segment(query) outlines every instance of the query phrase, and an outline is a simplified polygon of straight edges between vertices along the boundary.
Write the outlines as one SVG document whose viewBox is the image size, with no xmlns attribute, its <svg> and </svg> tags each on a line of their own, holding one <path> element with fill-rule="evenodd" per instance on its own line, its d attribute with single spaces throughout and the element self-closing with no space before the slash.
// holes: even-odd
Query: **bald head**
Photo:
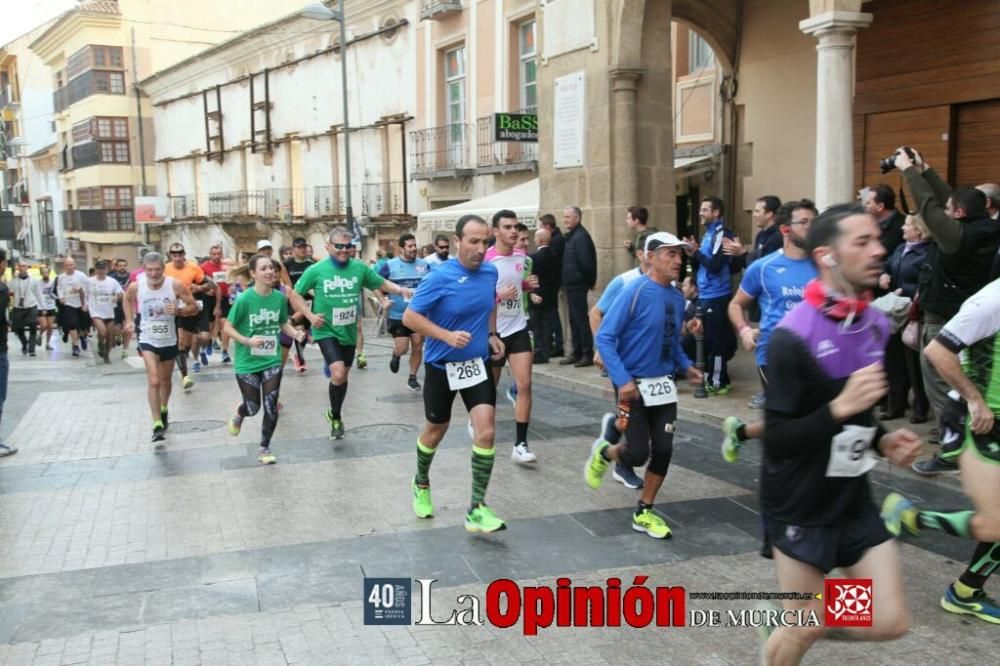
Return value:
<svg viewBox="0 0 1000 666">
<path fill-rule="evenodd" d="M 986 183 L 978 186 L 976 188 L 985 194 L 988 200 L 987 203 L 987 209 L 991 215 L 995 214 L 1000 208 L 1000 185 L 993 183 Z"/>
<path fill-rule="evenodd" d="M 534 237 L 536 246 L 540 246 L 547 245 L 551 242 L 551 233 L 548 229 L 544 228 L 539 228 L 535 233 Z"/>
</svg>

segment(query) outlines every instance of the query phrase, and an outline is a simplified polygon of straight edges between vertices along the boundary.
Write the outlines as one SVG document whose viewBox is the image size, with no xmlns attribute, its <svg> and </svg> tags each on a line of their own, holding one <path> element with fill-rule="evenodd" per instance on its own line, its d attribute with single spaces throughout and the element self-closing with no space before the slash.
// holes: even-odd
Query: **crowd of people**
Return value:
<svg viewBox="0 0 1000 666">
<path fill-rule="evenodd" d="M 358 259 L 351 231 L 340 226 L 329 233 L 326 259 L 314 260 L 306 239 L 298 238 L 277 257 L 266 239 L 244 266 L 231 266 L 217 245 L 200 266 L 175 242 L 165 256 L 150 251 L 132 274 L 124 261 L 98 262 L 90 278 L 68 260 L 58 277 L 31 278 L 22 263 L 0 297 L 25 354 L 30 355 L 58 329 L 77 357 L 92 335 L 105 364 L 115 344 L 126 354 L 133 335 L 145 365 L 154 442 L 165 440 L 174 366 L 185 388 L 215 350 L 234 366 L 240 401 L 227 426 L 237 436 L 248 418 L 263 411 L 259 461 L 272 465 L 271 439 L 278 421 L 282 372 L 290 355 L 297 372 L 306 372 L 305 345 L 315 343 L 322 356 L 329 402 L 330 439 L 344 438 L 349 372 L 368 366 L 363 354 L 362 308 L 368 292 L 384 306 L 393 343 L 388 369 L 396 374 L 408 354 L 406 387 L 422 393 L 426 421 L 416 442 L 412 510 L 421 520 L 434 516 L 430 468 L 451 421 L 454 398 L 462 396 L 471 446 L 471 494 L 464 526 L 471 532 L 495 533 L 507 526 L 485 499 L 495 460 L 497 393 L 502 370 L 509 365 L 515 422 L 510 456 L 515 464 L 538 465 L 540 456 L 529 446 L 533 366 L 561 356 L 560 364 L 604 371 L 616 395 L 614 410 L 604 415 L 583 469 L 586 487 L 599 489 L 609 468 L 615 480 L 639 491 L 631 527 L 653 538 L 668 538 L 673 530 L 653 507 L 670 465 L 678 410 L 677 382 L 685 378 L 710 396 L 724 396 L 733 388 L 727 365 L 739 346 L 754 353 L 761 389 L 749 405 L 764 412 L 756 423 L 728 417 L 723 424 L 722 457 L 734 463 L 747 441 L 758 440 L 763 450 L 760 485 L 763 540 L 783 591 L 821 590 L 824 575 L 840 567 L 852 578 L 872 579 L 879 592 L 872 629 L 847 631 L 858 640 L 886 640 L 903 635 L 909 624 L 895 535 L 936 530 L 975 542 L 969 568 L 944 592 L 943 608 L 1000 624 L 1000 607 L 982 589 L 1000 562 L 1000 260 L 1000 186 L 951 190 L 915 150 L 898 150 L 894 160 L 914 199 L 914 209 L 900 213 L 893 189 L 883 184 L 864 189 L 858 201 L 818 211 L 812 201 L 761 196 L 754 207 L 755 241 L 745 245 L 725 221 L 723 201 L 711 196 L 700 202 L 701 239 L 681 238 L 652 226 L 646 208 L 628 209 L 625 247 L 636 266 L 611 280 L 592 309 L 587 298 L 597 283 L 597 252 L 577 206 L 563 210 L 563 234 L 552 215 L 542 215 L 533 237 L 512 211 L 500 210 L 489 220 L 470 214 L 458 220 L 453 238 L 441 234 L 421 250 L 411 233 L 399 237 L 396 253 L 369 264 Z M 881 458 L 924 474 L 959 471 L 973 509 L 939 512 L 892 493 L 878 509 L 867 476 Z M 777 628 L 763 646 L 769 663 L 797 663 L 815 641 L 827 635 L 822 627 Z M 921 440 L 912 430 L 882 425 L 909 411 L 913 424 L 937 418 L 940 453 L 918 463 Z M 787 601 L 789 609 L 820 610 L 820 600 Z M 561 297 L 568 315 L 568 337 L 559 319 Z"/>
</svg>

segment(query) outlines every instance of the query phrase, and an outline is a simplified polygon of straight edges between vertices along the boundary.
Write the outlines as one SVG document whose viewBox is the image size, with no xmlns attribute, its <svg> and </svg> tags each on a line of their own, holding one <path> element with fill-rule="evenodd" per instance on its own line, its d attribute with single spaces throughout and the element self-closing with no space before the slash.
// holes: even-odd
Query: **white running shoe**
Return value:
<svg viewBox="0 0 1000 666">
<path fill-rule="evenodd" d="M 522 442 L 514 445 L 512 452 L 511 459 L 517 463 L 537 463 L 537 456 L 527 448 L 527 444 Z"/>
</svg>

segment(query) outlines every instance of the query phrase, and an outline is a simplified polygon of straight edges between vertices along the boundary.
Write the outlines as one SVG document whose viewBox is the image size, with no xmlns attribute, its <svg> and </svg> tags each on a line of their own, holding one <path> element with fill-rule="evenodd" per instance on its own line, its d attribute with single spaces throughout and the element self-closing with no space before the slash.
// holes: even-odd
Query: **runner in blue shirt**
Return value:
<svg viewBox="0 0 1000 666">
<path fill-rule="evenodd" d="M 431 518 L 434 510 L 430 494 L 429 471 L 436 449 L 448 430 L 455 395 L 460 392 L 472 423 L 475 437 L 472 449 L 472 492 L 470 508 L 466 516 L 465 527 L 468 532 L 493 532 L 505 529 L 506 525 L 484 502 L 495 458 L 494 440 L 496 387 L 487 369 L 487 359 L 504 358 L 504 346 L 496 332 L 498 271 L 491 263 L 484 263 L 490 227 L 481 217 L 466 214 L 457 221 L 455 236 L 458 256 L 441 264 L 427 275 L 403 316 L 402 323 L 409 329 L 427 338 L 423 394 L 426 422 L 417 442 L 417 471 L 412 483 L 414 511 L 419 518 Z"/>
<path fill-rule="evenodd" d="M 393 337 L 394 346 L 389 368 L 394 373 L 398 373 L 401 357 L 409 351 L 410 355 L 410 371 L 407 384 L 412 391 L 421 391 L 421 386 L 416 377 L 423 355 L 423 337 L 407 328 L 402 321 L 404 312 L 409 302 L 402 296 L 390 295 L 392 305 L 389 311 L 387 329 Z M 417 244 L 413 234 L 405 233 L 398 238 L 399 256 L 385 262 L 378 271 L 379 275 L 400 285 L 416 290 L 431 268 L 424 259 L 417 258 Z"/>
<path fill-rule="evenodd" d="M 776 214 L 776 224 L 783 239 L 783 249 L 756 261 L 747 269 L 736 295 L 729 305 L 729 317 L 745 349 L 755 351 L 760 380 L 765 391 L 767 387 L 767 358 L 768 344 L 772 333 L 786 313 L 802 301 L 806 284 L 818 276 L 817 268 L 806 250 L 806 236 L 812 221 L 818 214 L 812 201 L 804 199 L 781 204 Z M 722 456 L 728 462 L 736 462 L 743 440 L 762 438 L 764 431 L 764 421 L 747 424 L 737 417 L 729 416 L 723 422 Z M 745 316 L 745 310 L 749 309 L 755 300 L 759 303 L 761 315 L 759 331 L 750 327 Z"/>
</svg>

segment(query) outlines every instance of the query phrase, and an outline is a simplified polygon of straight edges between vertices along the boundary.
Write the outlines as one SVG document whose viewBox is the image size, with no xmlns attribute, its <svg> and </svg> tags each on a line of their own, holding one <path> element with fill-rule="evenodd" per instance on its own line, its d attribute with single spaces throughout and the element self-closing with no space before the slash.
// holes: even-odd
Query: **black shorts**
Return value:
<svg viewBox="0 0 1000 666">
<path fill-rule="evenodd" d="M 958 445 L 946 451 L 942 449 L 939 455 L 944 460 L 958 464 L 961 456 L 964 451 L 971 448 L 981 460 L 1000 466 L 1000 419 L 996 419 L 993 428 L 990 432 L 981 435 L 973 433 L 970 425 L 966 425 L 964 437 Z"/>
<path fill-rule="evenodd" d="M 840 524 L 829 526 L 796 526 L 762 515 L 764 543 L 762 554 L 766 557 L 772 557 L 771 548 L 776 548 L 789 557 L 828 573 L 835 568 L 853 566 L 861 560 L 866 551 L 893 538 L 887 530 L 876 506 L 869 503 L 858 513 L 844 516 Z"/>
<path fill-rule="evenodd" d="M 81 308 L 65 305 L 63 305 L 60 310 L 61 327 L 66 331 L 76 330 L 83 331 L 89 328 L 89 317 L 85 317 L 85 314 Z"/>
<path fill-rule="evenodd" d="M 338 362 L 343 362 L 347 368 L 351 367 L 353 363 L 355 355 L 356 347 L 351 345 L 345 345 L 339 342 L 336 338 L 330 337 L 315 341 L 319 347 L 325 362 L 328 366 Z"/>
<path fill-rule="evenodd" d="M 502 368 L 506 363 L 507 358 L 512 354 L 527 352 L 532 352 L 532 342 L 528 327 L 501 338 L 505 349 L 504 356 L 497 360 L 491 361 L 491 366 Z"/>
<path fill-rule="evenodd" d="M 453 402 L 456 394 L 460 392 L 466 409 L 470 412 L 476 405 L 487 404 L 494 406 L 496 401 L 496 387 L 488 372 L 483 381 L 476 385 L 457 391 L 452 390 L 449 385 L 446 371 L 426 363 L 423 390 L 423 398 L 425 410 L 425 416 L 428 422 L 435 424 L 444 424 L 450 421 Z"/>
<path fill-rule="evenodd" d="M 220 305 L 221 313 L 223 318 L 227 318 L 232 306 L 232 305 L 228 296 L 222 298 L 221 307 Z"/>
<path fill-rule="evenodd" d="M 176 316 L 176 324 L 178 329 L 186 331 L 190 333 L 208 332 L 210 327 L 210 323 L 208 314 L 204 309 L 195 315 L 187 317 Z"/>
<path fill-rule="evenodd" d="M 402 320 L 392 319 L 388 319 L 388 332 L 395 338 L 409 338 L 410 336 L 415 334 L 412 330 L 403 325 Z"/>
<path fill-rule="evenodd" d="M 149 352 L 157 355 L 162 363 L 163 362 L 174 360 L 178 355 L 178 345 L 173 345 L 166 347 L 156 347 L 147 343 L 139 343 L 139 348 L 140 352 Z"/>
<path fill-rule="evenodd" d="M 216 300 L 214 297 L 206 296 L 199 299 L 203 304 L 203 308 L 201 312 L 207 317 L 209 324 L 214 320 L 214 312 L 216 305 Z"/>
<path fill-rule="evenodd" d="M 52 318 L 56 317 L 56 310 L 39 310 L 38 317 L 45 317 Z"/>
<path fill-rule="evenodd" d="M 124 322 L 124 311 L 123 306 L 120 302 L 115 306 L 114 313 L 114 321 L 113 319 L 115 325 L 122 325 Z"/>
</svg>

